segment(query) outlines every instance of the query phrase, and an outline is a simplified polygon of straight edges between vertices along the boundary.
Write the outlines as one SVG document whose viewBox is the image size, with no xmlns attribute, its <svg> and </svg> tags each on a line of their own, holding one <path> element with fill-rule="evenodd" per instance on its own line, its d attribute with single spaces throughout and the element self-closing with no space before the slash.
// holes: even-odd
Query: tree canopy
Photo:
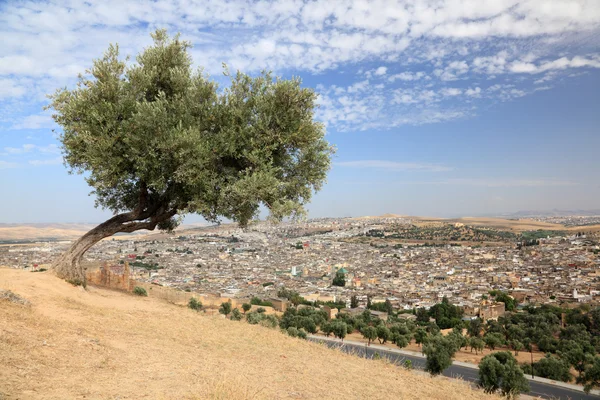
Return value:
<svg viewBox="0 0 600 400">
<path fill-rule="evenodd" d="M 177 224 L 176 214 L 195 213 L 210 221 L 228 218 L 244 226 L 258 214 L 261 206 L 267 207 L 273 219 L 302 216 L 313 193 L 322 187 L 329 169 L 332 148 L 324 138 L 324 125 L 314 120 L 317 95 L 311 88 L 302 88 L 300 78 L 279 79 L 266 72 L 254 77 L 239 72 L 231 75 L 225 67 L 225 75 L 229 77 L 229 85 L 222 89 L 200 70 L 194 71 L 188 51 L 191 45 L 177 36 L 170 38 L 164 29 L 152 33 L 154 43 L 139 54 L 132 65 L 120 57 L 118 45 L 111 45 L 103 56 L 95 61 L 86 75 L 80 75 L 76 89 L 61 89 L 51 96 L 51 107 L 55 111 L 53 118 L 62 129 L 60 136 L 65 163 L 72 173 L 83 173 L 96 198 L 96 205 L 116 214 L 78 247 L 72 247 L 71 256 L 60 261 L 77 267 L 82 254 L 101 238 L 120 232 L 130 232 L 140 229 L 173 229 Z"/>
</svg>

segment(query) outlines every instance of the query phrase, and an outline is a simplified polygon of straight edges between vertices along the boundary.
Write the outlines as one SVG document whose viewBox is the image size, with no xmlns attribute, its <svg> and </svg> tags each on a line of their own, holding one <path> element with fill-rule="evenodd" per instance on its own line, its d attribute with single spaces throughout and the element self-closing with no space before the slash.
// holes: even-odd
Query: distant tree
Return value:
<svg viewBox="0 0 600 400">
<path fill-rule="evenodd" d="M 501 291 L 490 291 L 490 295 L 494 296 L 496 301 L 505 303 L 505 310 L 508 311 L 515 311 L 518 304 L 517 301 L 506 293 Z"/>
<path fill-rule="evenodd" d="M 545 357 L 534 363 L 534 372 L 537 376 L 558 381 L 568 382 L 572 377 L 570 373 L 570 367 L 567 361 L 561 359 L 554 355 L 546 354 Z M 528 362 L 521 366 L 525 374 L 531 374 L 531 366 Z"/>
<path fill-rule="evenodd" d="M 102 239 L 121 232 L 132 232 L 144 229 L 173 230 L 178 224 L 177 214 L 196 213 L 213 222 L 224 216 L 245 226 L 265 205 L 274 219 L 304 214 L 304 206 L 324 182 L 330 163 L 331 148 L 324 138 L 324 125 L 316 120 L 317 94 L 311 89 L 302 87 L 299 79 L 274 79 L 269 72 L 252 77 L 239 72 L 231 77 L 226 90 L 219 90 L 216 83 L 194 67 L 189 53 L 190 43 L 178 37 L 170 38 L 165 30 L 158 30 L 151 35 L 155 42 L 138 55 L 134 64 L 120 57 L 118 45 L 111 45 L 103 56 L 94 60 L 89 72 L 80 76 L 76 89 L 59 89 L 51 98 L 54 121 L 63 129 L 59 136 L 66 165 L 74 172 L 83 173 L 95 196 L 96 204 L 113 212 L 114 216 L 84 235 L 52 264 L 58 277 L 85 285 L 85 276 L 80 260 L 87 250 Z"/>
<path fill-rule="evenodd" d="M 345 322 L 341 321 L 336 321 L 332 324 L 333 332 L 334 336 L 341 339 L 343 342 L 343 340 L 346 336 L 348 332 L 348 326 Z"/>
<path fill-rule="evenodd" d="M 353 308 L 357 308 L 359 304 L 358 301 L 358 299 L 356 295 L 353 295 L 351 298 L 351 303 L 350 307 Z"/>
<path fill-rule="evenodd" d="M 483 339 L 487 347 L 491 350 L 495 350 L 495 348 L 500 346 L 503 344 L 504 340 L 503 336 L 501 334 L 497 333 L 486 333 L 486 334 Z"/>
<path fill-rule="evenodd" d="M 231 320 L 238 321 L 239 321 L 243 318 L 243 314 L 240 312 L 238 308 L 234 308 L 231 314 Z"/>
<path fill-rule="evenodd" d="M 417 320 L 418 323 L 425 324 L 425 325 L 429 323 L 430 317 L 428 311 L 424 308 L 418 308 L 416 312 Z"/>
<path fill-rule="evenodd" d="M 376 328 L 371 326 L 366 326 L 368 327 L 363 328 L 362 333 L 363 337 L 368 340 L 368 346 L 370 346 L 371 341 L 377 339 L 377 332 Z"/>
<path fill-rule="evenodd" d="M 471 337 L 479 337 L 481 333 L 482 327 L 482 323 L 481 319 L 477 318 L 470 320 L 468 325 L 467 328 L 468 335 Z"/>
<path fill-rule="evenodd" d="M 587 353 L 581 343 L 571 340 L 567 340 L 562 342 L 561 343 L 560 349 L 558 352 L 561 358 L 568 362 L 578 373 L 578 378 L 582 379 L 582 374 L 586 369 L 589 363 L 593 361 L 593 354 Z"/>
<path fill-rule="evenodd" d="M 510 399 L 514 399 L 522 392 L 529 391 L 529 384 L 517 362 L 511 353 L 506 352 L 498 352 L 490 354 L 484 357 L 479 364 L 479 385 L 488 393 L 494 393 L 500 389 L 502 395 Z"/>
<path fill-rule="evenodd" d="M 425 371 L 430 373 L 432 375 L 439 375 L 448 367 L 452 364 L 452 359 L 457 350 L 457 345 L 453 340 L 440 335 L 437 335 L 432 337 L 427 344 L 423 346 L 423 352 L 426 357 Z"/>
<path fill-rule="evenodd" d="M 333 331 L 333 327 L 331 322 L 324 322 L 320 327 L 321 331 L 325 334 L 326 337 L 329 337 Z"/>
<path fill-rule="evenodd" d="M 219 309 L 219 313 L 223 314 L 226 316 L 230 314 L 232 310 L 232 306 L 230 302 L 223 302 L 220 307 Z"/>
<path fill-rule="evenodd" d="M 393 307 L 391 301 L 388 299 L 387 298 L 384 304 L 385 308 L 385 312 L 389 313 L 387 314 L 392 314 L 393 312 Z"/>
<path fill-rule="evenodd" d="M 383 323 L 376 328 L 377 336 L 378 341 L 379 340 L 380 344 L 384 344 L 389 340 L 391 340 L 392 335 L 390 330 L 391 329 L 387 328 Z"/>
<path fill-rule="evenodd" d="M 484 347 L 484 341 L 478 337 L 474 336 L 469 339 L 469 344 L 471 348 L 471 352 L 472 352 L 474 348 L 477 356 L 479 351 L 483 351 Z"/>
<path fill-rule="evenodd" d="M 524 347 L 523 343 L 517 340 L 512 340 L 508 342 L 508 346 L 514 351 L 514 355 L 517 356 L 518 356 L 519 351 L 521 351 Z"/>
<path fill-rule="evenodd" d="M 244 314 L 248 312 L 251 309 L 252 305 L 248 303 L 244 303 L 243 305 L 242 303 L 242 308 L 244 312 Z"/>
<path fill-rule="evenodd" d="M 332 282 L 332 285 L 335 286 L 344 287 L 346 283 L 345 276 L 344 272 L 341 269 L 337 271 L 335 276 Z"/>
<path fill-rule="evenodd" d="M 590 365 L 586 370 L 584 375 L 579 380 L 579 382 L 584 383 L 584 390 L 588 393 L 595 388 L 600 388 L 600 356 L 596 356 L 593 361 Z"/>
<path fill-rule="evenodd" d="M 417 345 L 421 345 L 425 343 L 427 338 L 427 334 L 426 330 L 422 328 L 418 328 L 414 333 L 415 341 Z"/>
<path fill-rule="evenodd" d="M 410 342 L 410 336 L 398 334 L 395 334 L 394 338 L 394 342 L 399 348 L 403 348 L 407 346 Z"/>
</svg>

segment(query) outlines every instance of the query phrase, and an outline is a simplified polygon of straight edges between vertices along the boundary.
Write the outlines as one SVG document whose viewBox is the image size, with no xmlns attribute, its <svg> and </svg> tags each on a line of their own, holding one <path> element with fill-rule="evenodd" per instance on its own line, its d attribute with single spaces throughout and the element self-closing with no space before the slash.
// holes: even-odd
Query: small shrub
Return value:
<svg viewBox="0 0 600 400">
<path fill-rule="evenodd" d="M 43 272 L 48 270 L 45 268 L 41 268 L 39 269 L 30 271 L 33 272 Z"/>
<path fill-rule="evenodd" d="M 145 288 L 138 286 L 137 285 L 134 289 L 133 293 L 136 295 L 140 296 L 144 296 L 147 297 L 148 295 L 148 294 Z"/>
<path fill-rule="evenodd" d="M 188 303 L 188 307 L 193 310 L 198 311 L 200 311 L 201 310 L 203 306 L 201 302 L 194 297 L 191 297 Z"/>
<path fill-rule="evenodd" d="M 66 280 L 66 281 L 74 286 L 81 286 L 84 288 L 86 288 L 86 282 L 78 279 L 74 279 L 72 280 Z"/>
<path fill-rule="evenodd" d="M 413 368 L 412 361 L 408 359 L 406 359 L 405 361 L 404 359 L 403 367 L 406 369 L 411 370 Z"/>
<path fill-rule="evenodd" d="M 258 307 L 256 311 L 256 312 L 261 313 L 261 314 L 266 312 L 266 309 L 262 307 Z"/>
<path fill-rule="evenodd" d="M 234 308 L 231 314 L 231 320 L 238 321 L 239 321 L 243 318 L 243 314 L 238 310 L 240 309 Z"/>
</svg>

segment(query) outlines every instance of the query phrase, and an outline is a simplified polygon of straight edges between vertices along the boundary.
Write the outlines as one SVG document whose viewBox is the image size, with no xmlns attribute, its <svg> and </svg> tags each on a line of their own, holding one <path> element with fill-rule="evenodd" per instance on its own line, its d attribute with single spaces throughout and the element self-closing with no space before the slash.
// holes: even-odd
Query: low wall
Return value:
<svg viewBox="0 0 600 400">
<path fill-rule="evenodd" d="M 132 292 L 136 286 L 144 288 L 150 297 L 159 298 L 175 304 L 186 305 L 193 296 L 202 303 L 204 307 L 212 307 L 217 308 L 224 302 L 231 302 L 233 308 L 241 308 L 243 303 L 249 303 L 249 299 L 237 299 L 204 295 L 180 290 L 175 288 L 157 285 L 146 282 L 137 281 L 131 277 L 130 265 L 126 262 L 123 264 L 112 265 L 108 263 L 104 263 L 100 268 L 86 272 L 86 278 L 89 285 L 123 291 Z M 269 312 L 273 311 L 271 307 L 263 307 Z"/>
</svg>

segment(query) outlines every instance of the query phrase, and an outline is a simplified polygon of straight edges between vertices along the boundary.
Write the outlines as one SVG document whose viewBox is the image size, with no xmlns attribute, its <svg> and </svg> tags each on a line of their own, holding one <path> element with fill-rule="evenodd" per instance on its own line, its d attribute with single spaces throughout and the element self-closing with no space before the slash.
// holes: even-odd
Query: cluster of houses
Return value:
<svg viewBox="0 0 600 400">
<path fill-rule="evenodd" d="M 395 218 L 363 218 L 359 219 L 322 219 L 300 224 L 286 223 L 278 225 L 258 223 L 245 230 L 223 225 L 192 230 L 169 236 L 161 235 L 144 240 L 128 239 L 105 240 L 93 247 L 86 256 L 89 269 L 106 262 L 116 265 L 128 262 L 133 277 L 138 281 L 198 294 L 234 299 L 248 299 L 254 297 L 278 302 L 276 308 L 285 309 L 285 301 L 277 298 L 277 292 L 283 287 L 296 291 L 308 301 L 342 301 L 349 307 L 353 295 L 364 308 L 368 297 L 371 302 L 390 302 L 394 309 L 401 310 L 432 306 L 445 297 L 452 303 L 463 307 L 466 316 L 496 317 L 504 313 L 504 303 L 491 303 L 486 299 L 490 290 L 505 290 L 521 303 L 544 304 L 600 303 L 600 248 L 594 238 L 578 236 L 544 239 L 538 245 L 519 248 L 513 243 L 496 244 L 428 246 L 406 244 L 402 246 L 374 246 L 368 243 L 346 240 L 386 224 L 410 223 L 410 220 Z M 0 249 L 0 265 L 32 269 L 48 263 L 67 247 L 69 243 L 45 243 L 34 246 L 5 246 Z M 332 285 L 334 278 L 340 272 L 344 277 L 344 286 Z"/>
</svg>

